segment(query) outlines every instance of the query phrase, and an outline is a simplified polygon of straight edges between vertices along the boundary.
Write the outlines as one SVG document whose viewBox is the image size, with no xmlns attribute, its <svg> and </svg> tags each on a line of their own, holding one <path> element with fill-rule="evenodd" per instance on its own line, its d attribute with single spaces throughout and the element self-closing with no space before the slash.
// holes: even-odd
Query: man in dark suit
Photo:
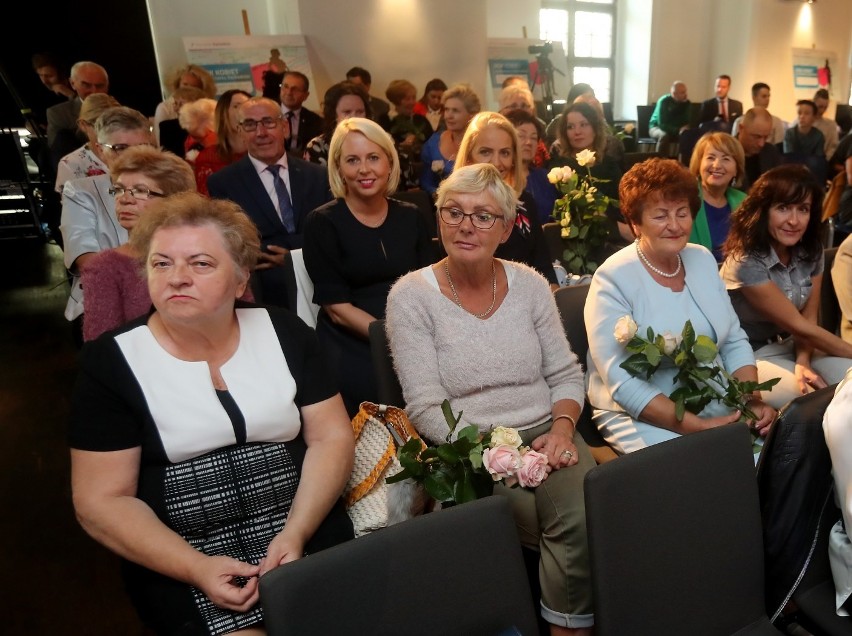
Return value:
<svg viewBox="0 0 852 636">
<path fill-rule="evenodd" d="M 77 123 L 83 99 L 94 93 L 108 93 L 109 82 L 106 70 L 99 64 L 89 61 L 81 61 L 73 65 L 70 74 L 70 84 L 77 94 L 77 98 L 49 107 L 46 112 L 47 126 L 47 140 L 54 173 L 60 159 L 66 154 L 75 150 L 87 142 L 87 138 L 79 130 Z"/>
<path fill-rule="evenodd" d="M 731 82 L 730 76 L 722 74 L 715 79 L 715 97 L 702 102 L 699 117 L 699 124 L 712 124 L 712 129 L 730 133 L 733 122 L 744 113 L 742 102 L 728 98 L 728 94 Z"/>
<path fill-rule="evenodd" d="M 302 248 L 305 218 L 309 212 L 332 199 L 325 168 L 287 154 L 285 145 L 289 135 L 288 124 L 275 100 L 263 97 L 252 97 L 239 107 L 239 125 L 247 147 L 247 155 L 238 161 L 211 175 L 208 181 L 208 191 L 212 197 L 229 199 L 239 204 L 256 224 L 262 243 L 262 254 L 255 271 L 256 284 L 253 288 L 257 300 L 267 304 L 289 307 L 288 297 L 295 285 L 292 272 L 286 273 L 284 267 L 289 250 Z"/>
<path fill-rule="evenodd" d="M 287 145 L 288 151 L 301 157 L 308 142 L 323 132 L 323 120 L 321 116 L 303 106 L 304 101 L 309 97 L 309 81 L 306 75 L 297 71 L 289 70 L 284 75 L 280 90 L 281 111 L 287 121 L 290 130 Z"/>
<path fill-rule="evenodd" d="M 351 82 L 362 85 L 367 92 L 370 98 L 370 108 L 372 115 L 372 119 L 378 123 L 386 130 L 390 130 L 391 124 L 389 114 L 390 104 L 383 100 L 370 94 L 372 79 L 370 72 L 364 68 L 355 66 L 351 68 L 346 74 L 346 79 Z"/>
<path fill-rule="evenodd" d="M 743 148 L 745 156 L 745 171 L 736 188 L 747 192 L 755 181 L 765 172 L 781 164 L 782 160 L 781 154 L 775 145 L 768 142 L 773 132 L 773 122 L 772 117 L 764 107 L 754 107 L 747 111 L 740 121 L 737 138 Z"/>
</svg>

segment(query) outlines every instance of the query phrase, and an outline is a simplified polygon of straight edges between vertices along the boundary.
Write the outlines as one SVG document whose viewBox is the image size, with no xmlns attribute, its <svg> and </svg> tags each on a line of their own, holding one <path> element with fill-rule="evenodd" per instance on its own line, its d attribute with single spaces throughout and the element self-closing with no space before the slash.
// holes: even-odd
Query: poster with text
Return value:
<svg viewBox="0 0 852 636">
<path fill-rule="evenodd" d="M 796 99 L 812 99 L 817 89 L 824 88 L 829 91 L 830 96 L 834 97 L 834 92 L 831 80 L 832 69 L 837 67 L 837 55 L 831 51 L 822 51 L 814 49 L 800 49 L 794 48 L 792 57 L 793 63 L 793 76 Z"/>
<path fill-rule="evenodd" d="M 202 66 L 212 74 L 216 81 L 218 95 L 230 89 L 242 89 L 254 95 L 277 96 L 277 87 L 285 70 L 295 70 L 303 73 L 313 82 L 304 35 L 277 35 L 273 36 L 223 36 L 183 37 L 188 62 Z M 308 109 L 318 110 L 318 99 L 312 92 L 305 104 Z"/>
</svg>

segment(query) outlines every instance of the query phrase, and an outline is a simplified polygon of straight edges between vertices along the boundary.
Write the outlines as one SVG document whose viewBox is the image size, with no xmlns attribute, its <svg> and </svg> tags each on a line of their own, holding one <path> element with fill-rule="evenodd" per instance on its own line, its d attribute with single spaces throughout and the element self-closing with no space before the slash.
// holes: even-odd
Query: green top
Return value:
<svg viewBox="0 0 852 636">
<path fill-rule="evenodd" d="M 698 187 L 701 205 L 694 221 L 691 233 L 689 238 L 689 242 L 699 244 L 711 251 L 713 250 L 711 235 L 704 204 L 702 187 L 699 179 Z M 746 197 L 746 193 L 728 186 L 725 193 L 726 199 L 733 213 Z"/>
</svg>

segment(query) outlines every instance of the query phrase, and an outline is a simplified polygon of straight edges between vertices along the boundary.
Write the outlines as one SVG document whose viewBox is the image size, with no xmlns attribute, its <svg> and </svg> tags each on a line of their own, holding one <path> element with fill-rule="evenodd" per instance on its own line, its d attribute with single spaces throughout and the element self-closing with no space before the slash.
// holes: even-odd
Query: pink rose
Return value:
<svg viewBox="0 0 852 636">
<path fill-rule="evenodd" d="M 484 466 L 492 476 L 493 480 L 497 481 L 513 475 L 522 467 L 522 460 L 518 449 L 512 446 L 506 445 L 500 445 L 493 448 L 486 448 L 482 457 Z"/>
<path fill-rule="evenodd" d="M 541 484 L 547 477 L 547 456 L 534 450 L 528 450 L 521 458 L 521 466 L 517 473 L 519 485 L 523 487 L 535 487 Z"/>
</svg>

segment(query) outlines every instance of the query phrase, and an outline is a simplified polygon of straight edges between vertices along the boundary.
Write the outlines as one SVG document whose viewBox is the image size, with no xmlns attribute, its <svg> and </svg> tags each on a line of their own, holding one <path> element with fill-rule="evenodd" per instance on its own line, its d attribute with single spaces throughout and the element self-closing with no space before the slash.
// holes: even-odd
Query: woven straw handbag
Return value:
<svg viewBox="0 0 852 636">
<path fill-rule="evenodd" d="M 412 517 L 422 512 L 427 499 L 422 488 L 409 480 L 389 485 L 384 480 L 402 470 L 397 455 L 397 449 L 411 439 L 420 438 L 403 409 L 363 401 L 358 412 L 351 421 L 356 440 L 355 459 L 353 469 L 344 492 L 344 497 L 348 513 L 353 523 L 356 537 Z"/>
</svg>

